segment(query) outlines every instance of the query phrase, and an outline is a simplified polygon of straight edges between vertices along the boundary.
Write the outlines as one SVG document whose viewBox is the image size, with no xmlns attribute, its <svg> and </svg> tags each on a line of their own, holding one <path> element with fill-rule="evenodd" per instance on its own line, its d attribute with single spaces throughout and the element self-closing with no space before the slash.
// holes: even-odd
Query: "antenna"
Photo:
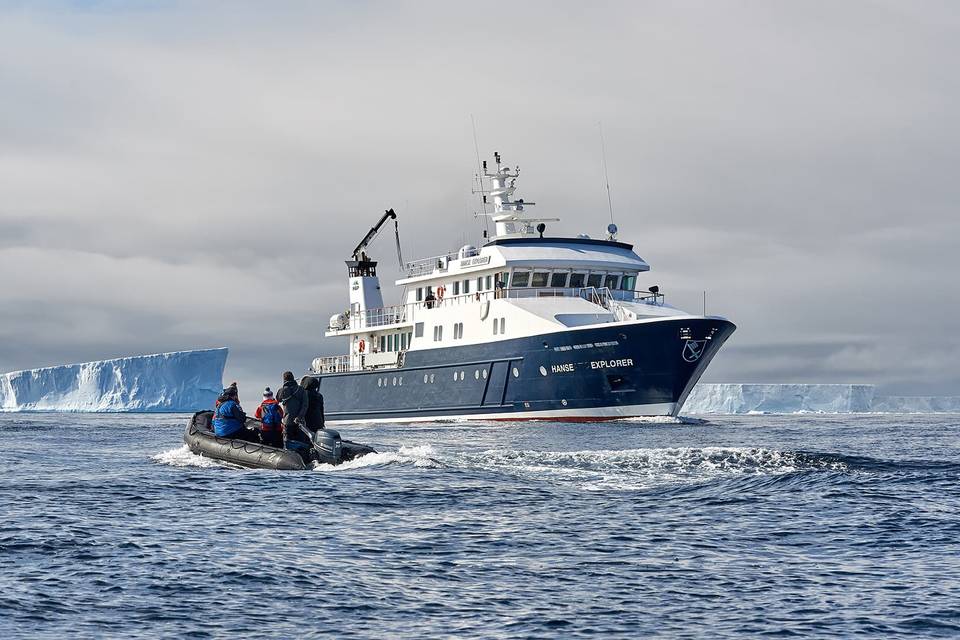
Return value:
<svg viewBox="0 0 960 640">
<path fill-rule="evenodd" d="M 614 223 L 614 216 L 612 204 L 612 200 L 608 174 L 607 162 L 606 160 L 604 138 L 602 128 L 602 122 L 598 122 L 602 156 L 602 164 L 604 175 L 611 224 Z"/>
<path fill-rule="evenodd" d="M 482 196 L 484 228 L 484 237 L 486 238 L 489 232 L 487 214 L 487 205 L 486 196 L 483 192 L 483 175 L 486 171 L 486 161 L 481 162 L 474 115 L 470 115 L 471 120 L 475 150 L 478 167 L 478 173 L 477 178 L 480 188 L 479 192 Z"/>
</svg>

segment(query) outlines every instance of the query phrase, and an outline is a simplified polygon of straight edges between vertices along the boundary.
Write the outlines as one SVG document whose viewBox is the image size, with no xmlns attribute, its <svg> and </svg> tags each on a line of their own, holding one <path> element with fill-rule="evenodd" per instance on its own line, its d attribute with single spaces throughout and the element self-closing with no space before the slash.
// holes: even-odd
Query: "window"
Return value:
<svg viewBox="0 0 960 640">
<path fill-rule="evenodd" d="M 533 287 L 546 287 L 548 282 L 549 274 L 548 272 L 534 272 L 533 275 L 531 285 Z"/>
<path fill-rule="evenodd" d="M 460 293 L 460 281 L 454 281 L 452 286 L 453 290 L 453 295 L 459 295 Z"/>
<path fill-rule="evenodd" d="M 424 324 L 423 322 L 419 322 L 415 324 L 415 336 L 418 337 L 423 337 L 424 333 Z"/>
<path fill-rule="evenodd" d="M 454 326 L 454 336 L 453 334 L 454 339 L 461 339 L 463 336 L 463 322 L 459 323 L 455 323 Z"/>
<path fill-rule="evenodd" d="M 565 288 L 568 274 L 565 272 L 554 272 L 551 277 L 550 286 L 554 288 Z"/>
<path fill-rule="evenodd" d="M 379 338 L 379 351 L 381 352 L 385 352 L 386 350 L 386 336 L 381 335 Z"/>
<path fill-rule="evenodd" d="M 484 280 L 482 276 L 477 277 L 477 289 L 478 291 L 482 291 L 484 289 L 483 284 L 483 280 Z"/>
<path fill-rule="evenodd" d="M 524 287 L 528 286 L 529 282 L 530 273 L 523 271 L 518 271 L 513 273 L 512 280 L 510 284 L 511 287 Z"/>
<path fill-rule="evenodd" d="M 493 323 L 493 335 L 498 335 L 499 331 L 499 328 L 498 319 L 494 318 Z"/>
<path fill-rule="evenodd" d="M 420 303 L 423 299 L 423 288 L 419 286 L 416 290 L 416 301 Z"/>
<path fill-rule="evenodd" d="M 618 287 L 620 276 L 618 275 L 608 274 L 606 277 L 604 286 L 612 290 L 617 289 Z"/>
<path fill-rule="evenodd" d="M 492 276 L 488 274 L 485 278 L 485 290 L 489 290 L 494 287 L 493 286 L 492 281 Z"/>
<path fill-rule="evenodd" d="M 505 334 L 505 316 L 504 318 L 500 318 L 499 322 L 500 324 L 500 334 Z"/>
<path fill-rule="evenodd" d="M 587 279 L 587 287 L 600 287 L 602 282 L 603 274 L 599 273 L 590 273 Z"/>
<path fill-rule="evenodd" d="M 573 273 L 570 275 L 569 286 L 572 288 L 580 288 L 584 287 L 585 283 L 585 273 Z"/>
<path fill-rule="evenodd" d="M 405 333 L 400 334 L 400 349 L 402 350 L 406 350 L 408 343 L 408 335 L 405 331 Z"/>
<path fill-rule="evenodd" d="M 621 289 L 629 291 L 633 291 L 635 289 L 636 277 L 635 275 L 625 275 L 621 281 Z"/>
<path fill-rule="evenodd" d="M 470 292 L 470 280 L 464 280 L 462 284 L 462 293 L 465 294 L 469 294 Z"/>
<path fill-rule="evenodd" d="M 394 348 L 393 341 L 394 335 L 392 334 L 388 334 L 387 337 L 387 352 L 391 352 L 395 350 Z"/>
</svg>

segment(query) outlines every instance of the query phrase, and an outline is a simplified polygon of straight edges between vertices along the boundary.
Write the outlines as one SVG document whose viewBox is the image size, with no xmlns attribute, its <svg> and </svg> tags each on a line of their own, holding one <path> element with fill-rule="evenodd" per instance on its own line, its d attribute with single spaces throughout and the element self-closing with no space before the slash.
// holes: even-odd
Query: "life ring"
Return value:
<svg viewBox="0 0 960 640">
<path fill-rule="evenodd" d="M 438 300 L 442 300 L 443 297 L 445 293 L 445 287 L 442 285 L 437 288 L 437 296 Z"/>
<path fill-rule="evenodd" d="M 358 351 L 362 354 L 365 350 L 365 341 L 362 339 L 360 339 L 358 345 Z"/>
</svg>

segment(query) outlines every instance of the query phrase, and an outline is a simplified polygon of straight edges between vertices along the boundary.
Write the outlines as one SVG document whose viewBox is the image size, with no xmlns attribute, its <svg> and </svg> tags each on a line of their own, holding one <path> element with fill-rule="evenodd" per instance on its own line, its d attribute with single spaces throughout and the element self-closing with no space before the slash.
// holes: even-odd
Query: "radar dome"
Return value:
<svg viewBox="0 0 960 640">
<path fill-rule="evenodd" d="M 477 255 L 478 251 L 476 247 L 468 244 L 460 248 L 458 254 L 461 259 Z"/>
</svg>

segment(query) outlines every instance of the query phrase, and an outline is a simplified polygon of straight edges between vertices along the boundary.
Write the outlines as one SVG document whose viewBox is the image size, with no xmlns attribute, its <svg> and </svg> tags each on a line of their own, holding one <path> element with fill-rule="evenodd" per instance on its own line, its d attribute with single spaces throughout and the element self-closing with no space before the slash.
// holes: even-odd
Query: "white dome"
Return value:
<svg viewBox="0 0 960 640">
<path fill-rule="evenodd" d="M 460 248 L 458 254 L 459 258 L 464 258 L 473 256 L 477 255 L 478 251 L 476 247 L 468 244 Z"/>
</svg>

